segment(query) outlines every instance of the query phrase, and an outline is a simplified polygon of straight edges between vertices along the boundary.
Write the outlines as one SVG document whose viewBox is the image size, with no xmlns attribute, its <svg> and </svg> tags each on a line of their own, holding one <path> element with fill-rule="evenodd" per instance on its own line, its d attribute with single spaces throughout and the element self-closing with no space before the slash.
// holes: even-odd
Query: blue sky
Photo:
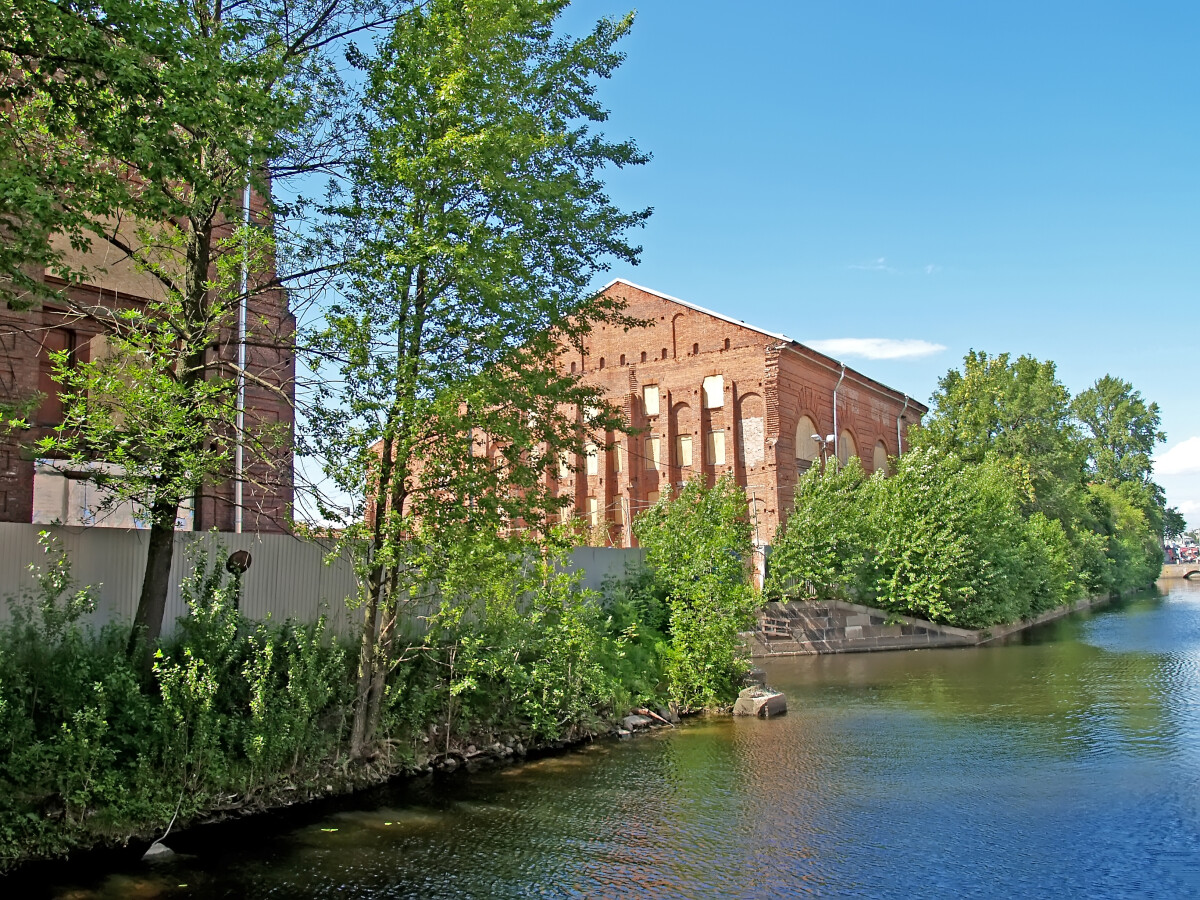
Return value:
<svg viewBox="0 0 1200 900">
<path fill-rule="evenodd" d="M 806 341 L 866 338 L 923 341 L 946 349 L 891 361 L 835 352 L 851 365 L 924 401 L 969 348 L 1050 358 L 1073 393 L 1107 373 L 1124 378 L 1161 406 L 1167 438 L 1157 478 L 1194 527 L 1200 526 L 1200 308 L 1195 296 L 1200 279 L 1200 72 L 1200 3 L 760 2 L 745 4 L 646 0 L 624 45 L 628 60 L 601 92 L 612 112 L 608 134 L 632 137 L 655 157 L 647 167 L 612 178 L 612 195 L 625 206 L 654 206 L 640 267 L 610 273 Z M 609 0 L 578 0 L 563 24 L 577 34 L 590 20 L 629 9 Z"/>
</svg>

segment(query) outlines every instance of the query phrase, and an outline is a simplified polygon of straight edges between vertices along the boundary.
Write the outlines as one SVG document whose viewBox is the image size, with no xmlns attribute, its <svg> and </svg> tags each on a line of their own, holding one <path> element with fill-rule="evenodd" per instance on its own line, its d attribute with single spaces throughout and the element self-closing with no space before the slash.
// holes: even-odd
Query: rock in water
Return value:
<svg viewBox="0 0 1200 900">
<path fill-rule="evenodd" d="M 166 859 L 175 855 L 175 852 L 165 845 L 160 842 L 154 842 L 146 851 L 142 857 L 143 861 L 150 860 L 154 861 Z"/>
<path fill-rule="evenodd" d="M 623 728 L 632 732 L 633 731 L 649 727 L 653 721 L 648 717 L 640 715 L 634 714 L 625 717 L 622 721 Z"/>
<path fill-rule="evenodd" d="M 748 716 L 769 717 L 786 713 L 787 707 L 786 698 L 783 693 L 758 686 L 751 686 L 740 691 L 738 698 L 733 708 L 733 716 Z"/>
</svg>

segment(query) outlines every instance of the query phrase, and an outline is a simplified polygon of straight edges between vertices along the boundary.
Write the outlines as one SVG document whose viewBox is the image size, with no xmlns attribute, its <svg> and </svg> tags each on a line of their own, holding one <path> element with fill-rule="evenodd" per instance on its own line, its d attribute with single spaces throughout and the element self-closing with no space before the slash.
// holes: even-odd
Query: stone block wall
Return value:
<svg viewBox="0 0 1200 900">
<path fill-rule="evenodd" d="M 794 655 L 959 646 L 970 646 L 979 643 L 979 633 L 906 617 L 893 617 L 890 625 L 887 612 L 846 602 L 826 600 L 812 601 L 771 602 L 760 612 L 758 625 L 750 643 L 753 656 Z"/>
</svg>

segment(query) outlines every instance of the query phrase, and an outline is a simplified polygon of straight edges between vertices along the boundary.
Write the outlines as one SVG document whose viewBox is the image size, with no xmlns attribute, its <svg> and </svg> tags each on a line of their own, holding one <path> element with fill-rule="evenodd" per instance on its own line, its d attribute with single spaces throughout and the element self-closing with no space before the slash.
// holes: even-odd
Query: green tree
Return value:
<svg viewBox="0 0 1200 900">
<path fill-rule="evenodd" d="M 1168 507 L 1163 510 L 1163 535 L 1165 539 L 1172 540 L 1182 537 L 1186 532 L 1187 524 L 1185 518 L 1180 512 L 1177 507 Z"/>
<path fill-rule="evenodd" d="M 890 478 L 879 474 L 867 479 L 855 463 L 836 473 L 809 472 L 800 483 L 795 506 L 778 534 L 772 555 L 768 591 L 783 596 L 834 596 L 908 615 L 968 627 L 1012 621 L 1066 602 L 1077 592 L 1070 545 L 1061 524 L 1037 512 L 1027 516 L 1022 512 L 1031 492 L 1028 474 L 1022 464 L 990 454 L 979 462 L 966 463 L 957 455 L 926 447 L 903 455 Z"/>
<path fill-rule="evenodd" d="M 268 0 L 252 3 L 98 0 L 0 0 L 0 102 L 7 138 L 0 149 L 0 275 L 3 298 L 16 307 L 50 301 L 67 321 L 84 319 L 104 331 L 126 376 L 113 378 L 113 365 L 74 367 L 74 360 L 58 359 L 57 373 L 76 402 L 66 425 L 39 451 L 75 459 L 114 458 L 129 468 L 106 473 L 117 494 L 138 496 L 150 519 L 149 554 L 134 628 L 152 643 L 160 633 L 178 509 L 218 472 L 228 473 L 236 425 L 235 382 L 239 376 L 287 396 L 277 379 L 257 378 L 217 351 L 236 333 L 238 305 L 279 290 L 275 221 L 264 215 L 243 226 L 245 186 L 267 199 L 273 183 L 326 166 L 339 85 L 329 52 L 333 43 L 369 23 L 372 13 L 356 0 Z M 102 257 L 129 263 L 154 284 L 146 305 L 122 310 L 61 288 L 102 275 Z M 287 351 L 292 338 L 278 322 L 251 320 L 249 342 Z M 104 402 L 85 402 L 95 392 Z"/>
<path fill-rule="evenodd" d="M 588 284 L 611 258 L 634 264 L 639 251 L 624 238 L 649 212 L 622 212 L 607 198 L 600 178 L 606 167 L 642 164 L 645 158 L 631 142 L 611 142 L 594 128 L 607 117 L 595 97 L 596 81 L 609 75 L 622 59 L 615 46 L 632 22 L 603 20 L 583 39 L 560 38 L 553 31 L 563 0 L 430 0 L 402 14 L 373 61 L 354 55 L 368 82 L 358 124 L 362 147 L 349 164 L 349 188 L 327 210 L 349 257 L 340 300 L 330 305 L 324 330 L 314 336 L 315 366 L 323 383 L 312 416 L 312 446 L 328 478 L 353 500 L 349 512 L 325 506 L 324 513 L 344 524 L 346 540 L 359 554 L 364 619 L 352 751 L 365 753 L 378 729 L 388 673 L 404 655 L 397 631 L 419 598 L 477 544 L 477 534 L 544 528 L 548 515 L 567 501 L 554 495 L 549 481 L 562 451 L 581 452 L 586 434 L 604 435 L 621 424 L 596 389 L 586 388 L 558 362 L 568 347 L 578 352 L 593 325 L 632 325 L 611 300 L 589 296 Z M 508 552 L 523 553 L 528 545 L 514 535 Z"/>
<path fill-rule="evenodd" d="M 1080 424 L 1088 456 L 1088 467 L 1093 479 L 1109 483 L 1134 480 L 1149 483 L 1152 471 L 1152 456 L 1156 445 L 1166 440 L 1166 434 L 1160 430 L 1160 413 L 1157 403 L 1147 403 L 1131 383 L 1106 374 L 1074 398 L 1071 405 L 1072 414 Z"/>
<path fill-rule="evenodd" d="M 709 489 L 702 478 L 692 478 L 674 499 L 664 499 L 635 518 L 634 533 L 647 554 L 647 562 L 665 592 L 668 606 L 671 647 L 666 666 L 671 698 L 683 709 L 699 709 L 729 706 L 749 665 L 739 633 L 751 627 L 759 597 L 750 582 L 752 526 L 749 522 L 745 492 L 731 477 L 723 476 Z"/>
<path fill-rule="evenodd" d="M 964 358 L 962 371 L 952 370 L 942 377 L 932 399 L 933 410 L 920 429 L 913 431 L 914 446 L 936 447 L 956 454 L 966 463 L 979 463 L 991 452 L 1003 459 L 1020 460 L 1029 468 L 1033 491 L 1026 508 L 1039 511 L 1068 525 L 1073 521 L 1082 502 L 1082 464 L 1085 451 L 1071 417 L 1071 395 L 1056 377 L 1056 365 L 1024 355 L 1013 361 L 1007 353 L 992 356 L 972 349 Z"/>
</svg>

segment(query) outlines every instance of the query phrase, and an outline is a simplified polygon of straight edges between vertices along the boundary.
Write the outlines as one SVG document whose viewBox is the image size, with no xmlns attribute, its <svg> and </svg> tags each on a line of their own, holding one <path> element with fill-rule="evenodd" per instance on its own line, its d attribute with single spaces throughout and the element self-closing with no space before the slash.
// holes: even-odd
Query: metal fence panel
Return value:
<svg viewBox="0 0 1200 900">
<path fill-rule="evenodd" d="M 252 565 L 243 577 L 241 608 L 249 618 L 312 621 L 325 613 L 334 632 L 346 635 L 355 628 L 360 614 L 350 607 L 358 589 L 350 560 L 344 556 L 331 558 L 328 544 L 281 534 L 239 534 L 177 531 L 164 622 L 167 632 L 186 611 L 180 587 L 201 558 L 210 560 L 219 547 L 228 552 L 247 550 L 252 556 Z M 76 584 L 94 586 L 99 594 L 93 624 L 133 620 L 145 567 L 149 532 L 137 529 L 72 527 L 0 523 L 0 623 L 11 617 L 10 599 L 33 591 L 37 584 L 29 566 L 47 561 L 38 544 L 38 533 L 46 531 L 59 540 L 67 553 Z M 627 566 L 644 560 L 644 551 L 637 549 L 579 547 L 572 551 L 570 568 L 582 571 L 582 587 L 599 590 L 607 576 L 623 577 Z"/>
</svg>

